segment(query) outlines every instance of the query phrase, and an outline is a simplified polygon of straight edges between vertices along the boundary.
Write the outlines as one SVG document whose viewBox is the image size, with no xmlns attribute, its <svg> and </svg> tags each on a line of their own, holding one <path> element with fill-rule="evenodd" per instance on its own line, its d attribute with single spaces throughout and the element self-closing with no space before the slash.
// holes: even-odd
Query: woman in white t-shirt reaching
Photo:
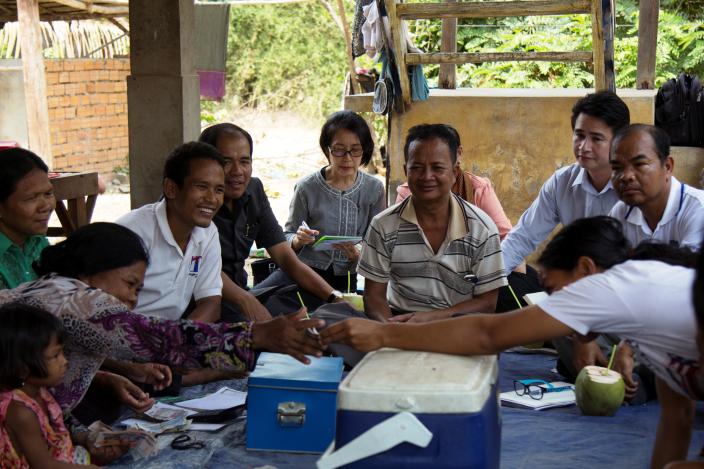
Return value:
<svg viewBox="0 0 704 469">
<path fill-rule="evenodd" d="M 382 323 L 360 319 L 350 319 L 327 328 L 320 333 L 325 343 L 342 342 L 365 352 L 386 347 L 465 355 L 481 355 L 494 354 L 513 346 L 556 338 L 575 333 L 585 337 L 597 333 L 616 333 L 627 343 L 616 353 L 615 368 L 623 374 L 628 388 L 636 386 L 631 379 L 634 352 L 639 354 L 639 360 L 654 372 L 662 409 L 651 466 L 660 468 L 668 462 L 686 457 L 694 414 L 693 399 L 704 399 L 704 388 L 700 383 L 699 351 L 696 342 L 697 328 L 691 292 L 695 277 L 694 264 L 697 256 L 692 252 L 665 245 L 640 247 L 636 252 L 640 260 L 632 260 L 628 242 L 623 236 L 620 223 L 612 218 L 602 216 L 578 220 L 565 227 L 553 238 L 539 258 L 545 287 L 552 295 L 536 305 L 500 315 L 481 314 L 420 324 Z"/>
</svg>

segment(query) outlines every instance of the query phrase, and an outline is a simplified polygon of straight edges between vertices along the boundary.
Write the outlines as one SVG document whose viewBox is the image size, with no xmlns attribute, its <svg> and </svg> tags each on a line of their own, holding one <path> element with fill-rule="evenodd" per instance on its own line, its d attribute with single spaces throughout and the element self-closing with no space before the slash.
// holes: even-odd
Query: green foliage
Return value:
<svg viewBox="0 0 704 469">
<path fill-rule="evenodd" d="M 316 1 L 294 4 L 239 6 L 231 8 L 231 27 L 228 42 L 228 92 L 235 97 L 235 105 L 294 109 L 312 117 L 320 118 L 339 108 L 346 71 L 345 46 L 342 34 L 321 4 Z"/>
<path fill-rule="evenodd" d="M 228 94 L 234 97 L 235 105 L 292 109 L 319 120 L 339 107 L 347 67 L 344 42 L 341 33 L 320 1 L 295 4 L 240 6 L 231 8 L 231 29 L 229 37 Z M 459 21 L 457 36 L 459 52 L 570 51 L 590 51 L 592 44 L 591 19 L 589 15 L 472 19 Z M 704 76 L 704 0 L 661 0 L 657 54 L 656 86 L 683 71 Z M 593 87 L 592 65 L 579 63 L 513 62 L 482 63 L 457 66 L 457 84 L 461 87 L 501 87 L 534 88 Z M 635 88 L 637 61 L 638 2 L 634 0 L 621 0 L 617 2 L 615 56 L 617 87 Z M 441 20 L 417 20 L 408 23 L 416 44 L 422 50 L 427 52 L 440 50 Z M 431 87 L 437 86 L 439 65 L 428 65 L 423 68 Z M 204 110 L 203 120 L 207 122 L 217 117 L 216 104 Z M 368 59 L 362 58 L 356 62 L 363 67 L 372 66 Z M 351 20 L 352 0 L 344 0 Z M 374 127 L 383 127 L 383 121 L 376 120 Z"/>
<path fill-rule="evenodd" d="M 458 52 L 509 52 L 588 51 L 592 49 L 591 20 L 587 14 L 565 16 L 461 20 L 458 25 Z M 592 65 L 579 63 L 520 62 L 497 62 L 491 63 L 460 65 L 457 69 L 457 84 L 463 87 L 516 87 L 520 88 L 571 87 L 594 87 Z M 690 20 L 697 10 L 681 0 L 670 0 L 668 9 L 660 12 L 656 78 L 657 85 L 683 71 L 704 76 L 704 23 Z M 626 88 L 635 86 L 637 68 L 638 30 L 638 4 L 632 0 L 617 1 L 615 56 L 617 86 Z M 439 51 L 441 20 L 418 20 L 408 24 L 418 46 L 425 52 Z M 431 64 L 423 69 L 432 87 L 437 85 L 439 67 Z M 704 5 L 703 0 L 696 1 Z"/>
</svg>

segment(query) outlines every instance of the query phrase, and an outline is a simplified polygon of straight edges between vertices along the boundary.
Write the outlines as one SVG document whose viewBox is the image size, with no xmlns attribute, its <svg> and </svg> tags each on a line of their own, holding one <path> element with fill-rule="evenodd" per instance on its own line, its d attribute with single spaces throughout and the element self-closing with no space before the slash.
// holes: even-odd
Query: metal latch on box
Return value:
<svg viewBox="0 0 704 469">
<path fill-rule="evenodd" d="M 283 402 L 278 404 L 277 413 L 277 420 L 279 425 L 285 427 L 298 427 L 303 426 L 305 419 L 306 407 L 305 403 L 289 401 L 290 402 Z"/>
</svg>

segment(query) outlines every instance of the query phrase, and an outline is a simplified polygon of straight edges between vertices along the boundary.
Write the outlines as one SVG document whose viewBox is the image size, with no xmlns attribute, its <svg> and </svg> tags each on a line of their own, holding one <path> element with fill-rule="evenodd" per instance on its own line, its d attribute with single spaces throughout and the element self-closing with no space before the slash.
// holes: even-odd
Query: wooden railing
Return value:
<svg viewBox="0 0 704 469">
<path fill-rule="evenodd" d="M 441 88 L 455 88 L 455 64 L 508 61 L 592 62 L 595 79 L 595 88 L 615 90 L 613 59 L 614 24 L 613 19 L 613 0 L 534 0 L 498 2 L 490 1 L 464 2 L 458 3 L 452 0 L 441 3 L 400 3 L 395 0 L 384 0 L 389 18 L 392 38 L 392 47 L 399 73 L 403 104 L 411 104 L 411 92 L 407 66 L 418 64 L 441 64 L 439 82 Z M 456 19 L 519 16 L 567 15 L 565 14 L 591 14 L 593 51 L 517 52 L 499 53 L 495 52 L 456 53 Z M 407 53 L 401 34 L 401 20 L 443 18 L 442 52 L 429 53 Z"/>
</svg>

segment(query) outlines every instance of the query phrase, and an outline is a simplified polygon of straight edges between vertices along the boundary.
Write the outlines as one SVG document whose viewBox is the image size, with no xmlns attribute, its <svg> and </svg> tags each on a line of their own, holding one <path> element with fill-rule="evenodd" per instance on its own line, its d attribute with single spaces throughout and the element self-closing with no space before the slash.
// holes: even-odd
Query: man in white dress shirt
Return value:
<svg viewBox="0 0 704 469">
<path fill-rule="evenodd" d="M 611 210 L 610 215 L 622 222 L 625 236 L 634 246 L 644 241 L 673 243 L 699 251 L 704 235 L 704 191 L 683 184 L 673 176 L 674 162 L 670 154 L 670 144 L 668 135 L 661 129 L 650 125 L 634 124 L 623 130 L 614 140 L 611 162 L 613 173 L 613 185 L 621 200 Z"/>
<path fill-rule="evenodd" d="M 573 108 L 571 117 L 573 152 L 577 162 L 556 171 L 543 185 L 538 196 L 502 242 L 504 263 L 507 273 L 512 271 L 543 242 L 558 224 L 566 225 L 579 218 L 607 215 L 619 199 L 611 184 L 611 168 L 609 162 L 609 154 L 613 136 L 629 124 L 630 114 L 627 105 L 614 93 L 604 91 L 590 94 L 579 100 Z"/>
</svg>

